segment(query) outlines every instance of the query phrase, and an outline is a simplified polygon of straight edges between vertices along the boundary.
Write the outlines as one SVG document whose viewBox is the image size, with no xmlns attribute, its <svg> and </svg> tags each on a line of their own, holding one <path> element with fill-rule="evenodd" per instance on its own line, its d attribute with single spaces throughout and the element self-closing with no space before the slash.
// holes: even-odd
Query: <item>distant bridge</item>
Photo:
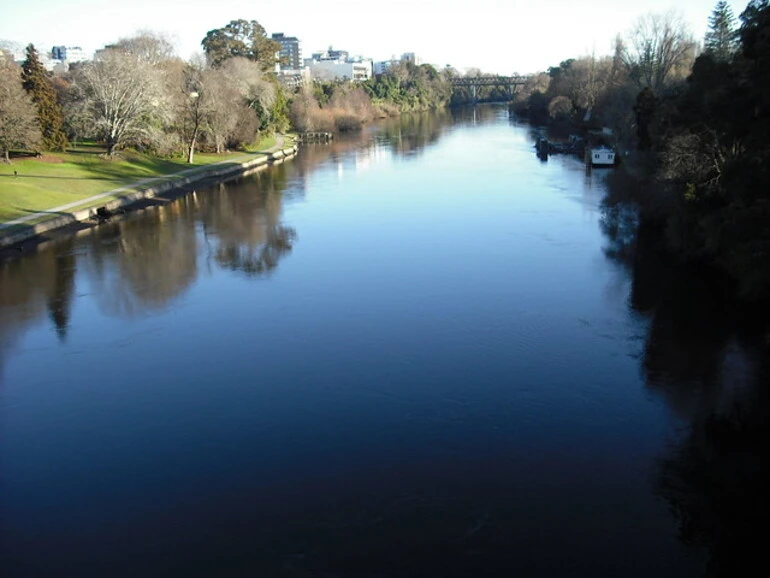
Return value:
<svg viewBox="0 0 770 578">
<path fill-rule="evenodd" d="M 488 86 L 507 88 L 508 96 L 512 99 L 517 87 L 523 85 L 527 82 L 528 77 L 522 76 L 477 76 L 473 77 L 456 77 L 449 79 L 453 88 L 470 88 L 473 101 L 476 102 L 478 88 Z"/>
</svg>

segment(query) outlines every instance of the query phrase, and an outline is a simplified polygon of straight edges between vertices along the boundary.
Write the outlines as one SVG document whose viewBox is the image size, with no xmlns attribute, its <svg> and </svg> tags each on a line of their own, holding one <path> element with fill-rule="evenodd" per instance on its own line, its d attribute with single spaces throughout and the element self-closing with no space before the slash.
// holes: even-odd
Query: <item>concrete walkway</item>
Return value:
<svg viewBox="0 0 770 578">
<path fill-rule="evenodd" d="M 238 157 L 234 157 L 215 163 L 199 166 L 174 173 L 152 177 L 148 177 L 108 191 L 46 210 L 34 213 L 0 224 L 0 230 L 45 217 L 68 212 L 82 205 L 87 205 L 103 199 L 140 188 L 146 185 L 185 176 L 210 169 L 219 165 L 242 162 L 261 154 L 270 154 L 283 148 L 285 140 L 283 135 L 277 135 L 275 145 L 265 150 Z"/>
</svg>

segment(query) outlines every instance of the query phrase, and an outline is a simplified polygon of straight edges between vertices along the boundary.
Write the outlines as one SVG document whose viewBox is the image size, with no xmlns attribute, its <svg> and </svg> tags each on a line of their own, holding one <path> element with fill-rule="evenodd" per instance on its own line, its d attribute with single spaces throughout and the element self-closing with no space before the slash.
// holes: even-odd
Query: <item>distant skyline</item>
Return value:
<svg viewBox="0 0 770 578">
<path fill-rule="evenodd" d="M 179 55 L 186 59 L 200 50 L 200 42 L 209 30 L 219 28 L 236 19 L 257 20 L 269 33 L 282 32 L 300 39 L 304 56 L 332 46 L 378 61 L 412 51 L 424 61 L 440 66 L 451 65 L 459 69 L 478 67 L 488 72 L 505 74 L 538 72 L 569 58 L 593 53 L 600 55 L 609 54 L 615 34 L 626 32 L 638 17 L 650 12 L 678 11 L 697 40 L 701 41 L 716 0 L 640 0 L 632 5 L 616 0 L 594 0 L 582 3 L 572 0 L 510 1 L 478 0 L 461 2 L 454 0 L 392 0 L 387 3 L 372 3 L 350 0 L 293 0 L 287 3 L 240 0 L 134 0 L 124 3 L 108 3 L 101 0 L 26 0 L 5 4 L 0 10 L 0 39 L 25 45 L 31 42 L 43 53 L 55 45 L 81 46 L 89 52 L 144 29 L 165 34 L 174 44 Z M 728 1 L 737 19 L 749 1 Z"/>
</svg>

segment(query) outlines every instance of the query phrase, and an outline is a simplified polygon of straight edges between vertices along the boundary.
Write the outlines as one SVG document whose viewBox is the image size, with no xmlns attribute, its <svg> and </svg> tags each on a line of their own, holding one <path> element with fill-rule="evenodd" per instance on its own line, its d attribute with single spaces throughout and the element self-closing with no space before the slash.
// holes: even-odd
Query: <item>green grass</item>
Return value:
<svg viewBox="0 0 770 578">
<path fill-rule="evenodd" d="M 0 163 L 0 224 L 39 211 L 45 211 L 145 179 L 154 177 L 173 178 L 174 174 L 193 168 L 230 160 L 239 160 L 266 150 L 275 145 L 276 137 L 267 137 L 245 152 L 221 154 L 196 154 L 192 165 L 186 163 L 184 158 L 162 159 L 130 151 L 122 152 L 117 159 L 108 160 L 103 157 L 104 149 L 96 145 L 82 144 L 72 148 L 65 153 L 47 153 L 43 159 L 27 158 L 13 159 L 12 165 Z M 109 197 L 94 204 L 101 205 L 113 197 Z M 88 208 L 87 203 L 70 210 Z"/>
</svg>

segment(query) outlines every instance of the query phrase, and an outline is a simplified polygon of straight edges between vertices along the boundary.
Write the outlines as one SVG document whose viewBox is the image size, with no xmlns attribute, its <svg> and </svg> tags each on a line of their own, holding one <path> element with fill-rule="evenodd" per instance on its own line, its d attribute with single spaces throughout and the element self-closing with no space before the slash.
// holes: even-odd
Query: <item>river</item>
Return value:
<svg viewBox="0 0 770 578">
<path fill-rule="evenodd" d="M 389 120 L 333 144 L 306 146 L 296 159 L 258 174 L 164 203 L 0 263 L 0 564 L 5 578 L 46 576 L 387 577 L 523 576 L 684 577 L 735 569 L 755 551 L 749 519 L 761 510 L 767 470 L 753 425 L 767 422 L 768 351 L 760 336 L 737 325 L 705 283 L 658 256 L 635 250 L 633 219 L 602 205 L 614 170 L 587 173 L 579 159 L 563 156 L 541 162 L 533 152 L 534 129 L 510 119 L 505 108 L 490 106 Z"/>
</svg>

